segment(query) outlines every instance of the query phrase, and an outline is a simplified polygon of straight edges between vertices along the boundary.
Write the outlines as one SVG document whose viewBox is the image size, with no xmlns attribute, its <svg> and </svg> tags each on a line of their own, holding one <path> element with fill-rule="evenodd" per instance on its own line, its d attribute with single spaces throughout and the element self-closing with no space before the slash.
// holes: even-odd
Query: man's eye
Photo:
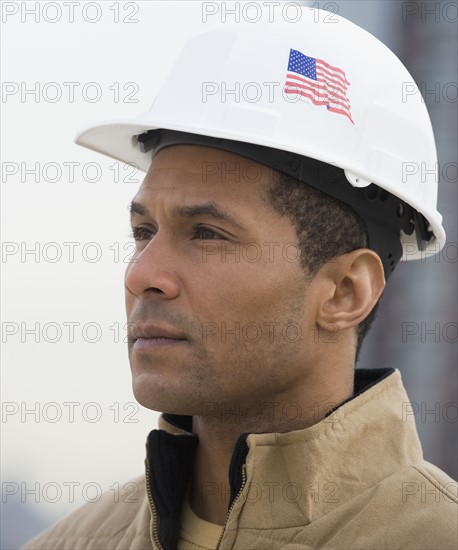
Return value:
<svg viewBox="0 0 458 550">
<path fill-rule="evenodd" d="M 152 231 L 146 228 L 140 226 L 138 227 L 133 227 L 130 236 L 134 238 L 137 241 L 149 240 L 150 239 L 152 235 Z"/>
<path fill-rule="evenodd" d="M 206 240 L 223 240 L 224 238 L 223 236 L 209 228 L 205 227 L 197 227 L 195 231 L 194 236 L 199 239 Z"/>
</svg>

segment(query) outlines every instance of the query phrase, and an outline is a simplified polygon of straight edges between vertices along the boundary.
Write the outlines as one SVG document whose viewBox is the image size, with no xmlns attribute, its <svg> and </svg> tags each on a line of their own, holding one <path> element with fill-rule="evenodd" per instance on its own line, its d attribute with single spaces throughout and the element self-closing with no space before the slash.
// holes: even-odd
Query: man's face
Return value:
<svg viewBox="0 0 458 550">
<path fill-rule="evenodd" d="M 294 386 L 307 364 L 307 342 L 314 318 L 306 306 L 307 292 L 306 274 L 299 264 L 296 232 L 290 220 L 274 211 L 265 200 L 264 194 L 273 175 L 270 169 L 234 154 L 201 146 L 172 146 L 161 151 L 153 161 L 149 171 L 133 201 L 132 225 L 137 241 L 137 251 L 125 274 L 126 308 L 132 336 L 128 347 L 135 397 L 146 408 L 179 414 L 200 415 L 205 405 L 212 402 L 248 405 L 265 402 Z"/>
</svg>

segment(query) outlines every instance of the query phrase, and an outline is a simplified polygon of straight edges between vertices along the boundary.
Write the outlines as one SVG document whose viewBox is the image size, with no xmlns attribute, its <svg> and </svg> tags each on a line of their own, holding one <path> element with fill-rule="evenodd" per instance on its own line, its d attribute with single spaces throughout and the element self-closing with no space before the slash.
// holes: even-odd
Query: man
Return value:
<svg viewBox="0 0 458 550">
<path fill-rule="evenodd" d="M 378 40 L 341 17 L 336 25 L 326 25 L 311 18 L 301 26 L 277 25 L 274 32 L 265 28 L 201 34 L 188 43 L 147 116 L 131 122 L 119 121 L 97 125 L 79 134 L 77 143 L 137 165 L 148 173 L 131 203 L 132 232 L 138 247 L 125 276 L 126 309 L 129 326 L 129 355 L 135 396 L 143 406 L 163 412 L 158 429 L 148 435 L 145 477 L 138 480 L 135 499 L 123 493 L 115 504 L 108 494 L 95 505 L 85 505 L 24 548 L 287 549 L 318 548 L 456 548 L 458 502 L 454 480 L 424 460 L 414 421 L 402 422 L 402 405 L 408 401 L 398 369 L 354 369 L 357 355 L 388 277 L 401 257 L 411 259 L 445 241 L 440 216 L 436 211 L 437 185 L 414 178 L 402 184 L 403 162 L 435 162 L 435 146 L 428 114 L 419 97 L 403 105 L 399 84 L 412 79 L 404 67 Z M 356 60 L 362 48 L 374 63 L 364 67 Z"/>
</svg>

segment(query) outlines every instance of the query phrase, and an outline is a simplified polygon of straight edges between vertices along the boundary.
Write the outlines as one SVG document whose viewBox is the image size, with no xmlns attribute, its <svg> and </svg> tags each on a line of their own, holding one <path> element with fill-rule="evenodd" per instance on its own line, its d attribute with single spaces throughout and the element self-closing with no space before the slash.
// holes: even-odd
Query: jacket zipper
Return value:
<svg viewBox="0 0 458 550">
<path fill-rule="evenodd" d="M 150 485 L 149 466 L 149 462 L 147 457 L 146 460 L 147 465 L 146 470 L 146 486 L 148 498 L 150 505 L 152 513 L 153 519 L 153 537 L 156 544 L 159 550 L 163 550 L 163 546 L 161 544 L 159 539 L 158 528 L 158 522 L 159 520 L 156 508 L 153 499 L 151 492 Z"/>
<path fill-rule="evenodd" d="M 216 550 L 219 550 L 220 546 L 224 533 L 230 514 L 240 495 L 246 483 L 246 464 L 243 464 L 242 469 L 242 482 L 240 488 L 229 509 L 226 518 L 223 528 L 217 543 Z"/>
</svg>

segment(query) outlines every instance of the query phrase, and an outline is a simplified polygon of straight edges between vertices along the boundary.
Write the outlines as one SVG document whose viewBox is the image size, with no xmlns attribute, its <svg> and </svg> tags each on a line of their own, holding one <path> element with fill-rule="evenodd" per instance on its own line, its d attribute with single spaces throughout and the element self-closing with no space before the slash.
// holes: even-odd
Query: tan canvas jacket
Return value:
<svg viewBox="0 0 458 550">
<path fill-rule="evenodd" d="M 413 416 L 409 414 L 408 400 L 398 369 L 356 369 L 354 395 L 317 424 L 305 429 L 286 433 L 242 434 L 235 447 L 230 469 L 231 501 L 224 529 L 218 545 L 219 549 L 249 550 L 350 549 L 372 550 L 389 549 L 458 549 L 458 512 L 457 483 L 438 468 L 424 460 Z M 188 484 L 197 436 L 190 433 L 191 417 L 161 415 L 158 430 L 153 430 L 147 438 L 146 476 L 135 480 L 138 490 L 134 493 L 130 485 L 115 503 L 112 491 L 96 503 L 85 505 L 27 544 L 24 549 L 62 550 L 79 549 L 175 549 L 179 535 L 181 506 Z"/>
</svg>

